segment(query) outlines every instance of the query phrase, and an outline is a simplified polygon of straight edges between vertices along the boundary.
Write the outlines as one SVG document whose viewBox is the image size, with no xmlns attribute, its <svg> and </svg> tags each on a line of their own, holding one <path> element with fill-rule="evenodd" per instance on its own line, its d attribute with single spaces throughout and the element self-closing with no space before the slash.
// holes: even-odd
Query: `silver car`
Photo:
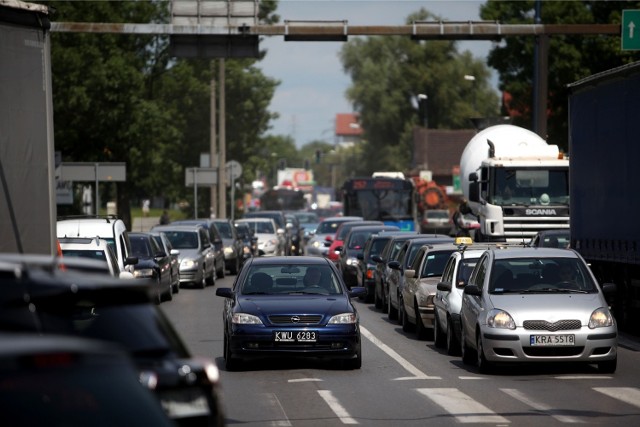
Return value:
<svg viewBox="0 0 640 427">
<path fill-rule="evenodd" d="M 477 363 L 480 372 L 490 372 L 497 362 L 580 362 L 596 364 L 601 372 L 614 373 L 617 365 L 617 327 L 604 296 L 616 291 L 614 284 L 599 285 L 582 257 L 575 250 L 547 248 L 511 247 L 506 250 L 498 248 L 486 250 L 479 260 L 464 291 L 461 312 L 462 340 L 462 359 L 465 364 Z"/>
<path fill-rule="evenodd" d="M 326 256 L 330 245 L 336 233 L 338 227 L 342 222 L 357 221 L 361 221 L 364 219 L 359 216 L 336 216 L 326 218 L 320 222 L 306 244 L 305 249 L 305 254 L 312 256 Z"/>
<path fill-rule="evenodd" d="M 459 244 L 460 248 L 451 254 L 440 281 L 437 285 L 437 289 L 434 301 L 434 345 L 439 348 L 445 347 L 449 355 L 460 355 L 460 337 L 461 333 L 460 320 L 460 313 L 464 288 L 479 258 L 489 246 Z M 455 240 L 464 239 L 471 239 L 464 237 L 460 237 Z"/>
</svg>

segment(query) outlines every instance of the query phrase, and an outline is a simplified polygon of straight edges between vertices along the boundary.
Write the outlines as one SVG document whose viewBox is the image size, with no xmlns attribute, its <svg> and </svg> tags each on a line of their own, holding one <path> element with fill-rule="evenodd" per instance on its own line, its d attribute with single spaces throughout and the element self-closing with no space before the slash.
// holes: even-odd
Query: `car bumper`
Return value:
<svg viewBox="0 0 640 427">
<path fill-rule="evenodd" d="M 199 269 L 193 270 L 195 269 L 180 269 L 180 283 L 184 283 L 199 282 L 202 280 L 202 271 Z"/>
<path fill-rule="evenodd" d="M 519 327 L 516 331 L 482 328 L 483 347 L 486 359 L 493 362 L 559 362 L 563 361 L 595 363 L 603 361 L 615 359 L 617 354 L 617 332 L 615 328 L 601 328 L 593 330 L 583 326 L 580 330 L 568 330 L 555 332 L 527 330 Z M 531 340 L 534 335 L 560 336 L 565 335 L 574 335 L 576 344 L 569 346 L 531 346 Z"/>
<path fill-rule="evenodd" d="M 425 327 L 432 328 L 434 327 L 435 307 L 432 305 L 427 307 L 421 306 L 418 307 L 419 314 L 422 320 L 422 323 Z"/>
<path fill-rule="evenodd" d="M 278 356 L 284 356 L 341 359 L 350 359 L 355 357 L 358 353 L 361 342 L 359 327 L 352 325 L 336 325 L 336 327 L 326 328 L 271 328 L 251 326 L 234 326 L 233 331 L 229 338 L 230 351 L 234 357 L 245 359 L 253 359 Z M 317 335 L 317 341 L 312 343 L 275 342 L 275 331 L 291 331 L 315 331 Z"/>
</svg>

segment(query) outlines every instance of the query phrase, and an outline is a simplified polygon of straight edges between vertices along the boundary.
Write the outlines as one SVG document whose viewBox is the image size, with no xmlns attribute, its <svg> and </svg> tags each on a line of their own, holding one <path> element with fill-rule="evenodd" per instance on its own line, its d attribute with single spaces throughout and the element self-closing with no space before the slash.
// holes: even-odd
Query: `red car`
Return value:
<svg viewBox="0 0 640 427">
<path fill-rule="evenodd" d="M 335 236 L 329 248 L 327 255 L 328 258 L 337 265 L 339 258 L 339 254 L 335 250 L 342 247 L 346 236 L 351 229 L 356 226 L 371 225 L 384 225 L 383 221 L 366 221 L 353 221 L 342 223 L 338 228 Z"/>
</svg>

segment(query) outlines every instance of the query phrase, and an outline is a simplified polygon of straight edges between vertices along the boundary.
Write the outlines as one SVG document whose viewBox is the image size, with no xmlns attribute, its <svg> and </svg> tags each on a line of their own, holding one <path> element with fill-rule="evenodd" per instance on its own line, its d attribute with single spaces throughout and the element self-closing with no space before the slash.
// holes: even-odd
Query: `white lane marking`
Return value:
<svg viewBox="0 0 640 427">
<path fill-rule="evenodd" d="M 457 421 L 461 423 L 499 423 L 508 424 L 510 421 L 494 412 L 465 394 L 454 388 L 422 388 L 416 390 L 436 403 L 452 415 L 454 415 Z"/>
<path fill-rule="evenodd" d="M 558 376 L 554 377 L 554 379 L 563 380 L 591 380 L 598 379 L 596 380 L 605 379 L 610 379 L 614 378 L 609 376 L 593 375 L 565 375 L 563 376 Z"/>
<path fill-rule="evenodd" d="M 640 407 L 640 389 L 629 387 L 596 387 L 592 389 L 601 393 L 634 406 L 636 407 Z"/>
<path fill-rule="evenodd" d="M 554 408 L 553 407 L 536 401 L 524 395 L 521 391 L 514 389 L 500 389 L 500 390 L 519 401 L 532 408 L 539 411 L 546 413 L 553 412 Z M 555 419 L 561 422 L 568 423 L 580 423 L 584 422 L 576 418 L 571 416 L 563 415 L 550 415 Z"/>
<path fill-rule="evenodd" d="M 281 413 L 280 416 L 284 419 L 273 421 L 269 425 L 276 427 L 291 427 L 292 425 L 288 419 L 284 410 L 277 396 L 273 393 L 265 393 L 265 395 L 267 402 L 270 406 L 275 407 L 279 409 Z"/>
<path fill-rule="evenodd" d="M 310 382 L 321 382 L 324 380 L 317 378 L 301 378 L 297 379 L 289 379 L 288 382 L 291 383 Z"/>
<path fill-rule="evenodd" d="M 405 380 L 428 379 L 441 379 L 441 377 L 435 376 L 429 376 L 424 373 L 405 359 L 392 349 L 378 339 L 364 327 L 360 326 L 361 334 L 397 362 L 402 367 L 411 373 L 414 377 L 404 377 L 394 379 L 396 380 Z"/>
<path fill-rule="evenodd" d="M 459 376 L 458 378 L 461 380 L 482 380 L 489 379 L 485 377 L 473 376 Z"/>
<path fill-rule="evenodd" d="M 342 406 L 329 390 L 318 390 L 319 395 L 323 398 L 328 405 L 343 424 L 359 424 L 357 420 L 353 419 L 343 406 Z"/>
</svg>

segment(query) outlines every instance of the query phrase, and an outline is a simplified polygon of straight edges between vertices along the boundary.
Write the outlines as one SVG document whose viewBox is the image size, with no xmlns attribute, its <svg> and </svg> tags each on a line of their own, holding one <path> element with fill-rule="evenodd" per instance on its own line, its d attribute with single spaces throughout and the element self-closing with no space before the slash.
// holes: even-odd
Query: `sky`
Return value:
<svg viewBox="0 0 640 427">
<path fill-rule="evenodd" d="M 344 94 L 351 82 L 350 77 L 344 73 L 338 54 L 344 42 L 285 42 L 283 36 L 269 36 L 260 42 L 260 50 L 267 50 L 267 55 L 258 65 L 265 75 L 280 81 L 270 105 L 270 111 L 278 113 L 281 117 L 273 122 L 269 134 L 291 136 L 295 141 L 298 148 L 313 141 L 320 140 L 330 143 L 334 143 L 334 123 L 336 114 L 354 112 Z M 287 20 L 339 21 L 346 20 L 348 25 L 404 25 L 408 15 L 424 8 L 446 21 L 479 21 L 479 9 L 485 0 L 323 0 L 280 0 L 276 12 L 280 17 L 280 24 Z M 491 46 L 490 41 L 460 41 L 458 47 L 460 53 L 468 49 L 476 58 L 485 60 Z"/>
</svg>

